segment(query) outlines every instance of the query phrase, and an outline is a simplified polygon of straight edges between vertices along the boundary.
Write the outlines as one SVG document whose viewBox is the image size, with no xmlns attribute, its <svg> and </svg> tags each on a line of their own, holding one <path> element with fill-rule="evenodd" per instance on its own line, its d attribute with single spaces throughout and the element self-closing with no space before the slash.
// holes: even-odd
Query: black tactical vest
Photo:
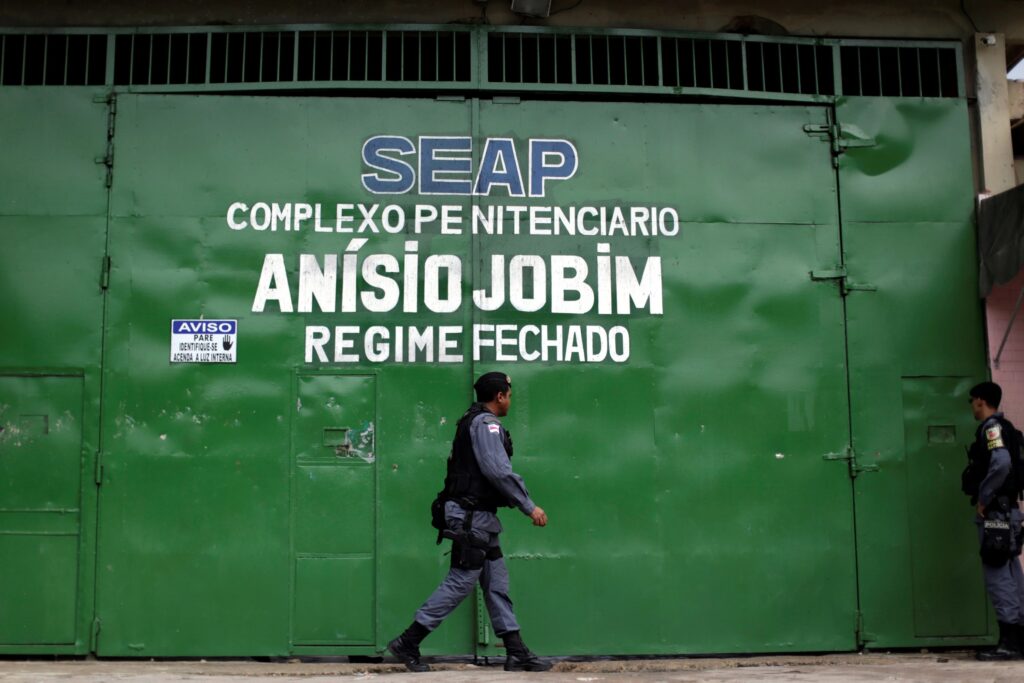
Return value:
<svg viewBox="0 0 1024 683">
<path fill-rule="evenodd" d="M 1021 461 L 1021 434 L 1010 421 L 1002 417 L 996 417 L 1001 429 L 1001 436 L 1004 446 L 1010 454 L 1011 469 L 1004 483 L 997 492 L 997 497 L 1004 497 L 1011 501 L 1016 501 L 1019 497 L 1024 479 L 1024 468 Z M 962 487 L 965 493 L 971 496 L 972 504 L 976 503 L 981 483 L 987 475 L 991 457 L 984 426 L 987 420 L 978 425 L 975 438 L 969 450 L 969 463 L 962 476 Z"/>
<path fill-rule="evenodd" d="M 455 501 L 465 509 L 496 512 L 497 508 L 510 506 L 507 500 L 482 474 L 473 451 L 470 430 L 471 423 L 479 414 L 489 412 L 481 403 L 473 403 L 457 424 L 456 432 L 447 466 L 444 494 L 447 499 Z M 512 440 L 508 432 L 504 431 L 504 447 L 507 455 L 511 459 L 513 452 Z"/>
</svg>

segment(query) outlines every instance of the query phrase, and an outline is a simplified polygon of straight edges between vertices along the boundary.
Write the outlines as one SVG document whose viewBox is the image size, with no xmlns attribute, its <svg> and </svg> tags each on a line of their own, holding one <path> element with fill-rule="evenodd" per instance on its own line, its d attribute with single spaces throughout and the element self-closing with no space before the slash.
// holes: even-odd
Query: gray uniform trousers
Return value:
<svg viewBox="0 0 1024 683">
<path fill-rule="evenodd" d="M 1024 624 L 1024 572 L 1021 567 L 1020 558 L 1015 556 L 1001 567 L 993 567 L 982 563 L 986 589 L 998 621 L 1011 624 Z M 1014 508 L 1010 510 L 1010 521 L 1012 529 L 1019 529 L 1024 516 L 1020 511 Z M 978 528 L 979 544 L 981 541 L 983 530 L 981 520 L 975 519 Z"/>
<path fill-rule="evenodd" d="M 431 631 L 437 628 L 446 617 L 454 611 L 463 600 L 473 592 L 478 581 L 481 586 L 494 632 L 499 635 L 520 629 L 513 610 L 513 604 L 509 596 L 509 576 L 504 557 L 493 560 L 486 560 L 482 569 L 470 570 L 452 567 L 443 581 L 416 613 L 415 620 Z M 489 533 L 489 547 L 499 547 L 500 524 L 493 513 L 478 512 L 474 514 L 473 528 Z M 452 530 L 461 530 L 465 512 L 451 501 L 446 506 L 446 522 Z"/>
</svg>

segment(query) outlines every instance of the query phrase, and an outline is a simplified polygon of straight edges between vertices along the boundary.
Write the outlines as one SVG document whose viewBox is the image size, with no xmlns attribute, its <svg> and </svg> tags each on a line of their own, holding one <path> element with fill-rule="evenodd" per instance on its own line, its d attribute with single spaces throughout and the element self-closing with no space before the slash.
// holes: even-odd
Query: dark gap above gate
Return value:
<svg viewBox="0 0 1024 683">
<path fill-rule="evenodd" d="M 686 95 L 817 101 L 843 95 L 878 97 L 952 98 L 964 97 L 961 47 L 958 43 L 874 41 L 664 33 L 637 31 L 574 32 L 562 30 L 480 27 L 285 27 L 272 29 L 164 29 L 100 32 L 69 31 L 0 34 L 0 83 L 5 86 L 108 86 L 135 91 L 164 91 L 292 89 L 401 88 L 489 91 Z"/>
</svg>

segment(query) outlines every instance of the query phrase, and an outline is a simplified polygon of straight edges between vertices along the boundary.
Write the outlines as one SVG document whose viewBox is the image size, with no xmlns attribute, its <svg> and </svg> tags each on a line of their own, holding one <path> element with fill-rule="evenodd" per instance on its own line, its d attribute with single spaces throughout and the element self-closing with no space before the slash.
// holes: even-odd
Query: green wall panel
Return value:
<svg viewBox="0 0 1024 683">
<path fill-rule="evenodd" d="M 968 536 L 969 511 L 950 482 L 959 447 L 929 441 L 929 427 L 951 427 L 961 442 L 971 427 L 954 409 L 965 386 L 985 374 L 980 304 L 976 298 L 968 126 L 963 101 L 848 99 L 837 102 L 838 121 L 874 145 L 845 150 L 834 168 L 829 141 L 805 129 L 830 123 L 826 106 L 319 97 L 118 95 L 113 186 L 104 188 L 107 106 L 87 93 L 4 90 L 0 105 L 10 116 L 0 127 L 29 165 L 0 164 L 0 228 L 13 245 L 0 256 L 0 290 L 13 305 L 0 349 L 11 374 L 59 371 L 82 380 L 81 558 L 76 585 L 66 575 L 61 590 L 75 599 L 73 649 L 87 651 L 92 616 L 99 617 L 98 654 L 106 656 L 217 656 L 374 653 L 405 625 L 448 567 L 427 520 L 457 420 L 469 401 L 472 378 L 491 368 L 512 374 L 515 465 L 553 522 L 541 531 L 515 510 L 503 513 L 514 600 L 531 644 L 544 654 L 663 654 L 855 650 L 861 638 L 870 648 L 972 643 L 988 638 L 988 618 Z M 438 226 L 361 234 L 229 228 L 226 212 L 233 203 L 378 204 L 408 213 L 444 205 L 465 216 L 504 207 L 669 207 L 680 217 L 678 235 L 518 235 L 508 214 L 491 236 Z M 481 164 L 485 140 L 511 140 L 523 169 L 530 166 L 530 139 L 570 140 L 580 161 L 572 178 L 547 182 L 545 197 L 510 197 L 503 187 L 487 195 L 371 194 L 361 182 L 363 144 L 374 135 L 403 135 L 418 151 L 400 157 L 417 169 L 423 136 L 469 136 L 473 174 Z M 418 244 L 417 309 L 370 312 L 361 298 L 352 310 L 284 312 L 276 301 L 253 310 L 266 255 L 281 254 L 292 302 L 299 302 L 300 254 L 343 259 L 354 238 L 368 238 L 357 255 L 407 258 L 406 242 Z M 403 328 L 451 325 L 463 360 L 390 360 L 339 362 L 330 339 L 324 361 L 306 353 L 306 326 Z M 569 333 L 571 325 L 618 330 L 630 339 L 629 357 L 590 362 L 525 359 L 518 340 L 473 358 L 474 325 L 514 330 L 533 325 Z M 237 319 L 237 363 L 199 366 L 169 362 L 171 319 Z M 565 256 L 611 282 L 610 299 L 575 313 L 554 311 L 551 272 Z M 472 598 L 423 646 L 428 654 L 498 653 L 479 606 Z M 438 255 L 461 264 L 455 311 L 432 312 L 424 301 L 426 263 Z M 511 262 L 522 255 L 548 268 L 539 312 L 511 303 Z M 619 309 L 617 274 L 659 263 L 661 311 L 649 300 Z M 373 457 L 348 462 L 322 430 L 371 426 Z M 507 268 L 503 303 L 476 306 L 474 291 L 491 291 L 496 267 Z M 103 452 L 98 521 L 92 456 Z M 353 284 L 341 275 L 330 288 L 341 303 Z M 109 289 L 99 287 L 103 255 L 111 257 Z M 946 544 L 938 524 L 957 524 L 956 506 L 965 514 Z M 38 199 L 66 180 L 60 201 Z M 956 600 L 929 600 L 929 593 L 960 591 Z"/>
<path fill-rule="evenodd" d="M 101 162 L 107 151 L 108 109 L 105 98 L 84 87 L 68 91 L 5 87 L 0 95 L 0 143 L 5 151 L 0 166 L 0 292 L 4 300 L 4 319 L 0 327 L 0 457 L 5 471 L 0 489 L 0 539 L 5 565 L 0 611 L 4 614 L 0 653 L 45 652 L 68 654 L 88 652 L 92 630 L 96 529 L 95 455 L 99 447 L 100 376 L 104 301 L 101 279 L 107 224 L 106 170 Z"/>
<path fill-rule="evenodd" d="M 850 281 L 877 287 L 877 291 L 852 291 L 846 300 L 849 346 L 853 443 L 858 463 L 879 468 L 862 474 L 855 481 L 861 610 L 868 647 L 908 647 L 950 643 L 944 636 L 986 637 L 987 627 L 979 628 L 978 611 L 985 608 L 970 507 L 953 476 L 936 477 L 921 459 L 934 456 L 919 449 L 921 411 L 945 411 L 956 427 L 960 447 L 969 441 L 973 429 L 965 401 L 970 385 L 986 377 L 982 306 L 976 292 L 977 274 L 970 151 L 965 101 L 906 101 L 852 98 L 838 103 L 838 121 L 856 126 L 877 145 L 849 150 L 840 158 L 844 251 Z M 947 568 L 943 578 L 921 576 L 923 563 Z M 953 594 L 929 594 L 938 583 L 963 589 Z M 958 398 L 963 412 L 954 415 L 947 406 Z M 960 470 L 962 459 L 947 454 L 950 466 Z M 933 625 L 915 623 L 922 613 L 930 614 Z M 945 510 L 943 515 L 924 515 L 921 508 Z M 931 499 L 921 500 L 921 488 L 930 486 Z M 933 624 L 946 624 L 945 634 L 937 633 Z M 945 526 L 958 518 L 955 528 Z"/>
</svg>

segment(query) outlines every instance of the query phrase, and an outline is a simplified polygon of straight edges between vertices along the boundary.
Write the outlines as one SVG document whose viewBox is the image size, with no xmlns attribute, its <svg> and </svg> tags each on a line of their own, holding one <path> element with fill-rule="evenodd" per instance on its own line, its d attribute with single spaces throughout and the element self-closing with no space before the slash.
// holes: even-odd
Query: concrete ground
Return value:
<svg viewBox="0 0 1024 683">
<path fill-rule="evenodd" d="M 384 683 L 447 681 L 452 683 L 542 681 L 553 683 L 611 683 L 626 681 L 695 683 L 741 681 L 855 683 L 871 681 L 1005 683 L 1024 681 L 1024 661 L 1000 664 L 976 662 L 969 651 L 934 654 L 853 654 L 817 656 L 777 656 L 771 657 L 577 661 L 559 660 L 552 672 L 541 674 L 505 673 L 500 666 L 475 666 L 467 661 L 435 662 L 435 672 L 413 675 L 397 664 L 356 664 L 328 661 L 293 661 L 278 663 L 260 663 L 249 660 L 227 661 L 174 661 L 0 660 L 0 683 L 99 683 L 118 682 L 143 683 L 239 683 L 253 681 L 269 683 L 312 683 L 377 679 Z"/>
</svg>

